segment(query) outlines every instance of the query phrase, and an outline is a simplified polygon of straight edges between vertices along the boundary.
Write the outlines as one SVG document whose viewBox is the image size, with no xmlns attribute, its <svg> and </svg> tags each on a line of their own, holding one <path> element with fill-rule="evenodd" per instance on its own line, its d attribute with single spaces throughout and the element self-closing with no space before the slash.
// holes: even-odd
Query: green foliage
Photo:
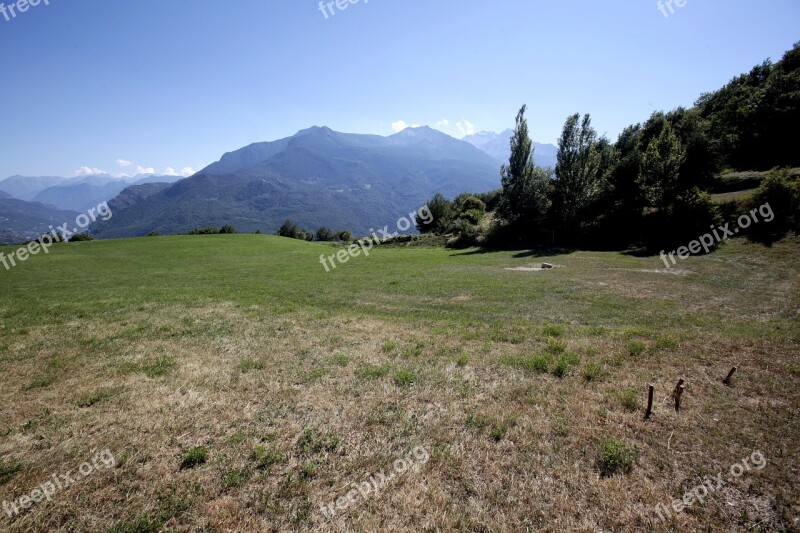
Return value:
<svg viewBox="0 0 800 533">
<path fill-rule="evenodd" d="M 376 366 L 372 365 L 365 365 L 359 369 L 357 373 L 360 378 L 365 379 L 379 379 L 384 377 L 388 375 L 392 370 L 391 366 L 387 365 Z"/>
<path fill-rule="evenodd" d="M 521 361 L 521 366 L 532 373 L 539 374 L 544 374 L 548 372 L 551 360 L 551 356 L 541 354 L 532 356 Z"/>
<path fill-rule="evenodd" d="M 353 241 L 353 232 L 349 231 L 344 230 L 346 231 L 341 231 L 337 233 L 336 238 L 337 240 L 342 242 L 349 243 Z"/>
<path fill-rule="evenodd" d="M 252 456 L 259 470 L 267 471 L 273 466 L 280 463 L 283 459 L 281 455 L 277 451 L 272 448 L 268 448 L 262 445 L 259 445 L 254 448 Z"/>
<path fill-rule="evenodd" d="M 234 234 L 238 233 L 235 227 L 229 224 L 225 224 L 227 225 L 222 226 L 219 231 L 220 234 Z"/>
<path fill-rule="evenodd" d="M 600 443 L 600 456 L 598 462 L 600 472 L 603 477 L 607 477 L 612 476 L 618 473 L 630 473 L 633 467 L 635 459 L 635 450 L 630 447 L 623 442 L 612 438 L 607 438 Z"/>
<path fill-rule="evenodd" d="M 746 207 L 747 213 L 756 210 L 762 209 L 764 213 L 757 211 L 759 222 L 753 224 L 749 231 L 752 238 L 764 242 L 774 242 L 790 231 L 800 232 L 800 179 L 792 179 L 789 175 L 789 169 L 774 169 L 768 173 L 758 190 L 751 198 Z M 773 218 L 768 223 L 767 218 Z"/>
<path fill-rule="evenodd" d="M 291 220 L 287 219 L 275 234 L 279 236 L 300 240 L 310 241 L 313 240 L 313 235 L 309 232 L 299 227 Z"/>
<path fill-rule="evenodd" d="M 635 341 L 630 343 L 628 347 L 629 353 L 632 356 L 638 357 L 644 353 L 647 347 L 645 343 L 639 341 Z"/>
<path fill-rule="evenodd" d="M 192 230 L 187 234 L 191 235 L 214 235 L 219 234 L 219 230 L 217 228 L 209 226 L 209 227 L 196 228 Z"/>
<path fill-rule="evenodd" d="M 534 152 L 525 116 L 526 108 L 524 104 L 517 115 L 514 133 L 511 139 L 511 153 L 508 165 L 504 165 L 501 170 L 502 193 L 498 208 L 498 215 L 512 226 L 521 235 L 528 235 L 541 224 L 545 217 L 550 204 L 549 196 L 551 172 L 537 167 L 534 162 Z"/>
<path fill-rule="evenodd" d="M 208 449 L 202 446 L 199 446 L 186 451 L 182 454 L 181 470 L 191 469 L 206 463 L 208 455 Z"/>
<path fill-rule="evenodd" d="M 606 141 L 600 145 L 596 132 L 591 126 L 591 116 L 587 114 L 581 119 L 579 113 L 569 117 L 565 123 L 559 142 L 553 194 L 552 210 L 557 227 L 566 231 L 569 236 L 574 235 L 586 221 L 585 214 L 598 197 L 607 167 L 606 159 L 609 155 L 605 152 L 611 149 Z"/>
<path fill-rule="evenodd" d="M 337 240 L 337 236 L 333 231 L 326 227 L 320 227 L 315 234 L 314 240 L 321 242 L 329 242 Z"/>
<path fill-rule="evenodd" d="M 340 441 L 337 437 L 333 437 L 321 435 L 315 430 L 311 428 L 306 428 L 297 445 L 304 455 L 310 455 L 325 452 L 332 452 L 339 446 Z"/>
<path fill-rule="evenodd" d="M 70 237 L 69 242 L 81 242 L 94 241 L 94 237 L 90 233 L 87 232 L 83 233 L 78 233 Z"/>
<path fill-rule="evenodd" d="M 431 216 L 423 219 L 418 212 L 416 219 L 416 227 L 420 233 L 445 234 L 453 223 L 453 203 L 445 198 L 441 193 L 436 193 L 427 203 L 427 205 Z M 427 224 L 426 219 L 429 221 Z"/>
<path fill-rule="evenodd" d="M 512 417 L 507 417 L 501 421 L 494 424 L 489 434 L 490 438 L 496 442 L 500 442 L 505 436 L 510 429 L 516 427 L 517 423 L 516 418 Z"/>
<path fill-rule="evenodd" d="M 408 387 L 414 384 L 417 380 L 417 376 L 413 371 L 406 369 L 401 369 L 396 372 L 394 377 L 394 381 L 397 386 L 404 387 Z"/>
<path fill-rule="evenodd" d="M 582 375 L 585 381 L 589 382 L 596 381 L 599 379 L 602 373 L 602 365 L 595 363 L 590 363 L 585 366 L 582 371 Z"/>
<path fill-rule="evenodd" d="M 642 157 L 639 184 L 651 206 L 665 209 L 672 204 L 680 193 L 680 170 L 685 158 L 685 153 L 680 141 L 670 125 L 666 123 L 657 138 L 653 139 L 647 146 Z"/>
<path fill-rule="evenodd" d="M 639 392 L 634 388 L 629 388 L 619 393 L 619 397 L 620 401 L 624 408 L 630 411 L 635 411 L 638 406 L 638 398 Z"/>
</svg>

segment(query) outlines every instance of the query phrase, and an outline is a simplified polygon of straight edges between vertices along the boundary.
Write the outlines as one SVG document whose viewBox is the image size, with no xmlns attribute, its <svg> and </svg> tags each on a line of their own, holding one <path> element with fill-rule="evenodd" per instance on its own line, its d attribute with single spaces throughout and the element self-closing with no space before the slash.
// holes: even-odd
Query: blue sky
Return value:
<svg viewBox="0 0 800 533">
<path fill-rule="evenodd" d="M 73 175 L 83 167 L 119 174 L 146 169 L 200 169 L 227 152 L 251 143 L 285 137 L 312 125 L 325 125 L 340 131 L 389 135 L 398 124 L 432 125 L 460 138 L 460 129 L 500 131 L 511 126 L 520 104 L 528 103 L 532 136 L 539 142 L 555 142 L 567 114 L 590 112 L 597 130 L 614 138 L 626 125 L 646 119 L 652 111 L 691 105 L 702 92 L 713 90 L 767 58 L 776 60 L 800 38 L 800 3 L 796 0 L 689 0 L 666 18 L 653 0 L 575 1 L 493 0 L 363 0 L 325 19 L 317 0 L 50 0 L 7 20 L 0 14 L 0 81 L 4 98 L 0 106 L 0 178 L 11 175 Z"/>
</svg>

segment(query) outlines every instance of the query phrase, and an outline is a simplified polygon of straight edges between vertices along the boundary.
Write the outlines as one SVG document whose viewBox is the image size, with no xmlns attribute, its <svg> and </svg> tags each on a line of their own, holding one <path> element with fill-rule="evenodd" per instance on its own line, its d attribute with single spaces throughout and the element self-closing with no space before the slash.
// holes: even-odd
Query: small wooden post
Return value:
<svg viewBox="0 0 800 533">
<path fill-rule="evenodd" d="M 675 397 L 674 395 L 675 405 L 675 410 L 679 412 L 681 405 L 681 401 L 682 395 L 685 389 L 684 385 L 680 384 L 676 390 Z"/>
<path fill-rule="evenodd" d="M 653 400 L 654 394 L 654 387 L 651 383 L 648 387 L 648 400 L 647 409 L 645 413 L 645 419 L 649 419 L 652 413 Z"/>
<path fill-rule="evenodd" d="M 730 371 L 727 376 L 723 381 L 723 384 L 728 385 L 730 385 L 731 381 L 732 378 L 738 367 L 737 366 L 733 366 L 733 367 Z"/>
<path fill-rule="evenodd" d="M 675 398 L 679 395 L 679 391 L 685 382 L 685 380 L 680 378 L 673 392 L 672 397 Z"/>
</svg>

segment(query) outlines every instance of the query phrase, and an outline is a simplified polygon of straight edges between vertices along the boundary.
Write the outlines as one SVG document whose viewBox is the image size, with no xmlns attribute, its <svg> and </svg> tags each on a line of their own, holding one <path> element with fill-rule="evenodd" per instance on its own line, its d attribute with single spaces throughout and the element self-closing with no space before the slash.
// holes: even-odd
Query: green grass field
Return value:
<svg viewBox="0 0 800 533">
<path fill-rule="evenodd" d="M 318 257 L 337 251 L 329 246 L 258 235 L 153 238 L 61 244 L 0 275 L 0 501 L 16 501 L 56 474 L 70 472 L 105 448 L 115 454 L 116 466 L 95 472 L 11 518 L 0 512 L 0 530 L 97 531 L 396 530 L 400 531 L 651 530 L 799 530 L 800 503 L 797 484 L 800 394 L 800 240 L 791 237 L 769 248 L 739 239 L 706 257 L 688 259 L 667 272 L 659 259 L 604 252 L 504 251 L 384 247 L 326 273 Z M 768 459 L 765 469 L 748 473 L 664 522 L 654 511 L 758 450 Z M 331 520 L 321 511 L 370 475 L 394 470 L 392 464 L 419 446 L 430 458 L 380 490 L 343 505 Z M 675 412 L 670 395 L 679 377 L 687 381 L 682 410 Z M 655 413 L 643 420 L 647 384 L 655 384 Z M 544 260 L 558 266 L 550 271 L 510 270 L 538 265 Z M 739 365 L 731 386 L 720 383 L 732 365 Z"/>
</svg>

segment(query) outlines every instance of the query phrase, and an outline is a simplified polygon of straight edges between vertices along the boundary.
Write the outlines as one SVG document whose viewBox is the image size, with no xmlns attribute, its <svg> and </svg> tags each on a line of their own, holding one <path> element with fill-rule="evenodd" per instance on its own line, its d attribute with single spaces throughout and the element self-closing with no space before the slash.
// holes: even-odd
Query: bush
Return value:
<svg viewBox="0 0 800 533">
<path fill-rule="evenodd" d="M 189 235 L 214 235 L 219 234 L 219 230 L 217 228 L 209 226 L 210 227 L 196 228 L 189 232 Z"/>
<path fill-rule="evenodd" d="M 349 243 L 353 241 L 353 233 L 350 231 L 341 231 L 336 234 L 336 239 L 339 241 L 346 242 L 344 243 Z"/>
<path fill-rule="evenodd" d="M 159 233 L 155 231 L 152 231 L 147 234 L 147 237 L 155 237 L 159 236 Z"/>
<path fill-rule="evenodd" d="M 612 476 L 617 473 L 628 473 L 632 470 L 635 458 L 635 451 L 624 443 L 612 438 L 608 438 L 601 442 L 600 456 L 598 462 L 600 472 L 603 477 L 607 477 Z"/>
<path fill-rule="evenodd" d="M 69 240 L 69 242 L 80 242 L 93 241 L 95 237 L 91 236 L 88 232 L 86 233 L 79 233 L 72 236 Z"/>
<path fill-rule="evenodd" d="M 788 169 L 773 169 L 765 178 L 761 186 L 752 197 L 745 207 L 748 214 L 754 209 L 758 209 L 768 204 L 765 215 L 758 211 L 759 222 L 753 224 L 749 230 L 751 238 L 760 242 L 770 243 L 776 241 L 789 232 L 800 232 L 800 180 L 791 180 Z M 769 222 L 766 221 L 771 212 L 773 217 Z"/>
<path fill-rule="evenodd" d="M 315 234 L 315 240 L 322 242 L 328 242 L 336 240 L 336 235 L 333 231 L 328 228 L 324 227 L 320 227 Z"/>
<path fill-rule="evenodd" d="M 235 227 L 229 224 L 226 224 L 219 230 L 219 234 L 234 234 L 238 233 Z"/>
<path fill-rule="evenodd" d="M 308 241 L 312 241 L 314 236 L 309 232 L 297 226 L 294 222 L 289 219 L 288 218 L 276 233 L 276 235 L 289 238 Z"/>
</svg>

